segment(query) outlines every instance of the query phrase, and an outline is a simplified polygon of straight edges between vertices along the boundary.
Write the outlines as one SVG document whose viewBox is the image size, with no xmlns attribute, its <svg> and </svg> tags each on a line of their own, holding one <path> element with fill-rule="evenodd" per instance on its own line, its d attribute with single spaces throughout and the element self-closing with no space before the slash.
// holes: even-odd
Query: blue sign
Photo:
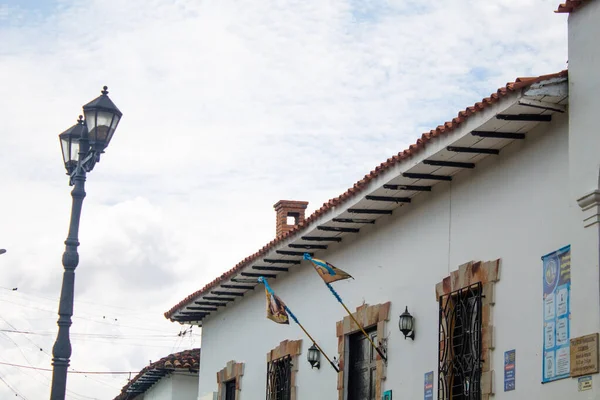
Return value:
<svg viewBox="0 0 600 400">
<path fill-rule="evenodd" d="M 432 370 L 431 372 L 425 373 L 424 376 L 424 400 L 433 400 L 433 380 L 434 374 Z"/>
<path fill-rule="evenodd" d="M 543 343 L 543 354 L 542 361 L 543 365 L 542 376 L 542 383 L 570 377 L 570 297 L 571 275 L 571 262 L 570 245 L 559 250 L 542 257 L 543 263 Z"/>
<path fill-rule="evenodd" d="M 515 390 L 515 385 L 516 363 L 516 350 L 511 350 L 504 353 L 504 391 L 511 391 Z"/>
</svg>

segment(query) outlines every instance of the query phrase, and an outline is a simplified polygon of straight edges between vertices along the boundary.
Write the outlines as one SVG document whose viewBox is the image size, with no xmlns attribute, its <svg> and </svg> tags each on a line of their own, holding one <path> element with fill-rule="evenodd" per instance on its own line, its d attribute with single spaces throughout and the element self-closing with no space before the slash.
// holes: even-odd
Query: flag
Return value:
<svg viewBox="0 0 600 400">
<path fill-rule="evenodd" d="M 267 318 L 277 323 L 282 324 L 289 324 L 289 318 L 285 308 L 285 305 L 281 299 L 273 293 L 270 293 L 268 289 L 265 287 L 266 299 L 266 306 Z"/>
<path fill-rule="evenodd" d="M 322 260 L 312 258 L 308 253 L 304 253 L 304 259 L 311 261 L 315 269 L 324 281 L 324 282 L 328 284 L 336 281 L 350 278 L 354 279 L 351 275 L 327 262 Z"/>
</svg>

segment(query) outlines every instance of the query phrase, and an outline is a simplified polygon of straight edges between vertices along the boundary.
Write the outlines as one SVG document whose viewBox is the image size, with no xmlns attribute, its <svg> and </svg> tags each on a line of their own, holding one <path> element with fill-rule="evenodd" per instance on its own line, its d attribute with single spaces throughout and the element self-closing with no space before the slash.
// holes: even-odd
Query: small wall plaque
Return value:
<svg viewBox="0 0 600 400">
<path fill-rule="evenodd" d="M 578 391 L 584 391 L 591 390 L 592 388 L 592 378 L 593 377 L 589 376 L 578 377 Z"/>
<path fill-rule="evenodd" d="M 571 377 L 575 377 L 599 373 L 599 361 L 598 342 L 599 336 L 597 332 L 593 334 L 571 339 L 570 344 L 570 357 Z"/>
</svg>

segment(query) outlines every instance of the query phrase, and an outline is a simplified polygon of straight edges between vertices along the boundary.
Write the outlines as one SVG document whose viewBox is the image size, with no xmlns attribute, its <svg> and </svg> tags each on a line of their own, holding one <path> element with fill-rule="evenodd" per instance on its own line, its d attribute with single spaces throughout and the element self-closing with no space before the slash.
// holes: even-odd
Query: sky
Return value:
<svg viewBox="0 0 600 400">
<path fill-rule="evenodd" d="M 559 0 L 361 0 L 0 0 L 0 248 L 8 249 L 0 258 L 0 398 L 48 399 L 51 372 L 7 365 L 51 368 L 51 349 L 56 335 L 56 313 L 62 275 L 61 257 L 67 232 L 71 201 L 57 136 L 76 122 L 82 105 L 99 95 L 103 84 L 124 116 L 107 151 L 88 177 L 80 231 L 80 262 L 76 272 L 72 371 L 134 372 L 172 352 L 200 346 L 200 329 L 168 322 L 163 313 L 275 237 L 275 213 L 272 207 L 279 199 L 309 200 L 308 214 L 344 191 L 382 161 L 404 149 L 420 136 L 515 78 L 557 72 L 567 67 L 566 16 L 553 13 Z M 67 399 L 113 399 L 130 375 L 69 373 Z"/>
</svg>

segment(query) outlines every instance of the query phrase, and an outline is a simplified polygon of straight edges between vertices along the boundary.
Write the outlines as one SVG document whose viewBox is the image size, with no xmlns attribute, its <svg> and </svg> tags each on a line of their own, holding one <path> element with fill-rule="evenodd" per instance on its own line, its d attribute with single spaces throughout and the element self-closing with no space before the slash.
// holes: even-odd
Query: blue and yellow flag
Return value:
<svg viewBox="0 0 600 400">
<path fill-rule="evenodd" d="M 351 275 L 327 262 L 322 260 L 312 258 L 308 253 L 304 253 L 304 259 L 311 261 L 315 269 L 324 281 L 324 282 L 328 284 L 340 280 L 348 279 L 350 278 L 354 279 Z"/>
<path fill-rule="evenodd" d="M 289 317 L 286 308 L 287 308 L 283 302 L 273 291 L 270 287 L 266 279 L 261 276 L 258 280 L 259 283 L 263 283 L 265 286 L 266 302 L 266 306 L 267 318 L 277 323 L 282 324 L 289 324 Z"/>
</svg>

